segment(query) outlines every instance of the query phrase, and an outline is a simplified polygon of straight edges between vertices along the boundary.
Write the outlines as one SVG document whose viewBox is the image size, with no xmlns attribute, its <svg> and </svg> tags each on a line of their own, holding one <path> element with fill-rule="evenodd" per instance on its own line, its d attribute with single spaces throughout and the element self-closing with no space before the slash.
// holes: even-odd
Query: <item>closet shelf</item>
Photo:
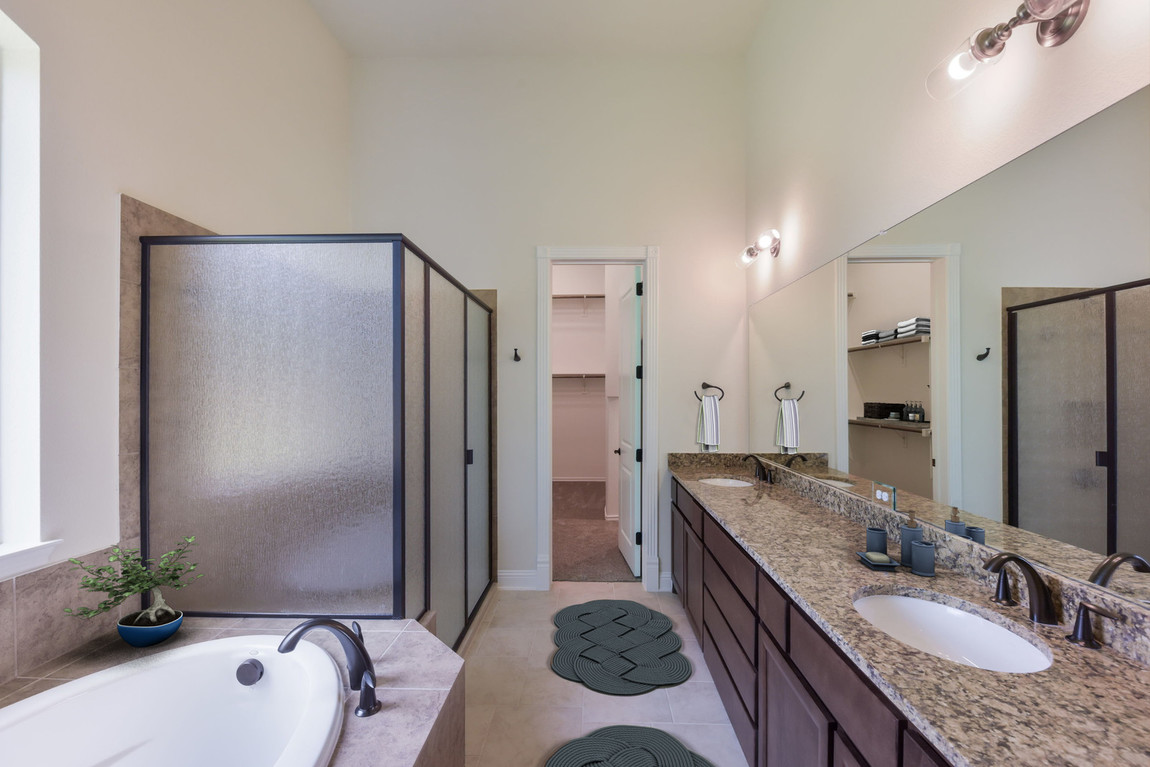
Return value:
<svg viewBox="0 0 1150 767">
<path fill-rule="evenodd" d="M 551 377 L 555 378 L 592 379 L 605 378 L 605 373 L 553 373 Z"/>
<path fill-rule="evenodd" d="M 916 343 L 929 343 L 930 339 L 929 333 L 924 335 L 912 336 L 904 338 L 885 341 L 873 344 L 856 346 L 847 348 L 847 352 L 850 353 L 881 348 Z"/>
<path fill-rule="evenodd" d="M 853 418 L 848 420 L 849 425 L 898 431 L 918 433 L 925 437 L 931 436 L 931 424 L 927 422 L 916 422 L 898 421 L 887 419 Z"/>
</svg>

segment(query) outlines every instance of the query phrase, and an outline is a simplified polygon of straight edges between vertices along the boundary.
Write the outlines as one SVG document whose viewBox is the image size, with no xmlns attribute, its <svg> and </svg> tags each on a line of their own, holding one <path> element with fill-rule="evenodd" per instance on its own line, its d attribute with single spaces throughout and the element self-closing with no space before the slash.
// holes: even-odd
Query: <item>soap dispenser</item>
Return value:
<svg viewBox="0 0 1150 767">
<path fill-rule="evenodd" d="M 909 518 L 906 524 L 900 525 L 901 563 L 909 567 L 911 563 L 911 543 L 914 541 L 922 541 L 923 537 L 923 530 L 917 521 L 913 510 L 909 510 Z"/>
</svg>

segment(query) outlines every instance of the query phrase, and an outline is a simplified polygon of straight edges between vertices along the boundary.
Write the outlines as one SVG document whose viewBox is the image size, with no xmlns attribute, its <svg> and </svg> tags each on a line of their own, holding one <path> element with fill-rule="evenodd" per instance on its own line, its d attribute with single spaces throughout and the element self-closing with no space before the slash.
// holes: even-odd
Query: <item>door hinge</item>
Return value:
<svg viewBox="0 0 1150 767">
<path fill-rule="evenodd" d="M 635 375 L 636 379 L 640 379 L 641 380 L 643 376 L 642 373 L 643 370 L 642 365 L 637 365 Z"/>
<path fill-rule="evenodd" d="M 642 545 L 642 535 L 641 531 L 636 531 L 635 536 L 635 545 Z"/>
<path fill-rule="evenodd" d="M 643 282 L 636 282 L 636 296 L 643 296 Z"/>
<path fill-rule="evenodd" d="M 642 449 L 640 448 L 635 451 L 636 461 L 637 462 L 642 462 Z"/>
<path fill-rule="evenodd" d="M 465 449 L 465 465 L 472 465 L 474 462 L 474 449 Z"/>
<path fill-rule="evenodd" d="M 932 458 L 931 461 L 931 468 L 936 467 L 936 459 Z"/>
<path fill-rule="evenodd" d="M 1107 467 L 1109 464 L 1109 456 L 1107 451 L 1095 451 L 1095 466 L 1100 467 Z"/>
</svg>

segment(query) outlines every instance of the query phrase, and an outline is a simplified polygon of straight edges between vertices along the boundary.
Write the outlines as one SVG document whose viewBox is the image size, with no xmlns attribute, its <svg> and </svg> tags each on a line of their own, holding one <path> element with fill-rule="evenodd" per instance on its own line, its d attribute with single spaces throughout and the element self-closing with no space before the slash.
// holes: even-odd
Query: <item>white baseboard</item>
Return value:
<svg viewBox="0 0 1150 767">
<path fill-rule="evenodd" d="M 662 592 L 669 592 L 673 591 L 673 586 L 672 575 L 670 571 L 665 571 L 660 573 L 659 584 L 659 590 Z"/>
<path fill-rule="evenodd" d="M 601 482 L 605 483 L 607 481 L 606 477 L 553 477 L 551 482 Z"/>
<path fill-rule="evenodd" d="M 605 520 L 610 521 L 618 521 L 619 517 L 619 515 L 617 514 L 613 516 L 605 515 L 604 518 Z"/>
<path fill-rule="evenodd" d="M 499 570 L 497 574 L 498 581 L 498 585 L 501 590 L 537 590 L 537 575 L 536 570 Z"/>
</svg>

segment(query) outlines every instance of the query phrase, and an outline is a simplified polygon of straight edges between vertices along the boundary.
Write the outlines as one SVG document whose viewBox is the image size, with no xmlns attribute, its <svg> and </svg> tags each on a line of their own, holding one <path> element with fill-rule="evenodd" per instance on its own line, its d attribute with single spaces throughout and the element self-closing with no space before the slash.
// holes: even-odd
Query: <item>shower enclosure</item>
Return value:
<svg viewBox="0 0 1150 767">
<path fill-rule="evenodd" d="M 143 237 L 141 474 L 142 541 L 145 557 L 167 552 L 182 536 L 196 535 L 193 557 L 204 576 L 180 593 L 178 603 L 188 614 L 285 617 L 330 616 L 369 618 L 416 617 L 434 609 L 438 637 L 455 647 L 491 582 L 490 308 L 401 235 L 328 235 L 283 237 Z"/>
<path fill-rule="evenodd" d="M 1008 336 L 1008 519 L 1010 523 L 1099 553 L 1150 551 L 1150 517 L 1145 510 L 1150 491 L 1150 377 L 1150 279 L 1107 288 L 1086 291 L 1007 308 Z"/>
</svg>

